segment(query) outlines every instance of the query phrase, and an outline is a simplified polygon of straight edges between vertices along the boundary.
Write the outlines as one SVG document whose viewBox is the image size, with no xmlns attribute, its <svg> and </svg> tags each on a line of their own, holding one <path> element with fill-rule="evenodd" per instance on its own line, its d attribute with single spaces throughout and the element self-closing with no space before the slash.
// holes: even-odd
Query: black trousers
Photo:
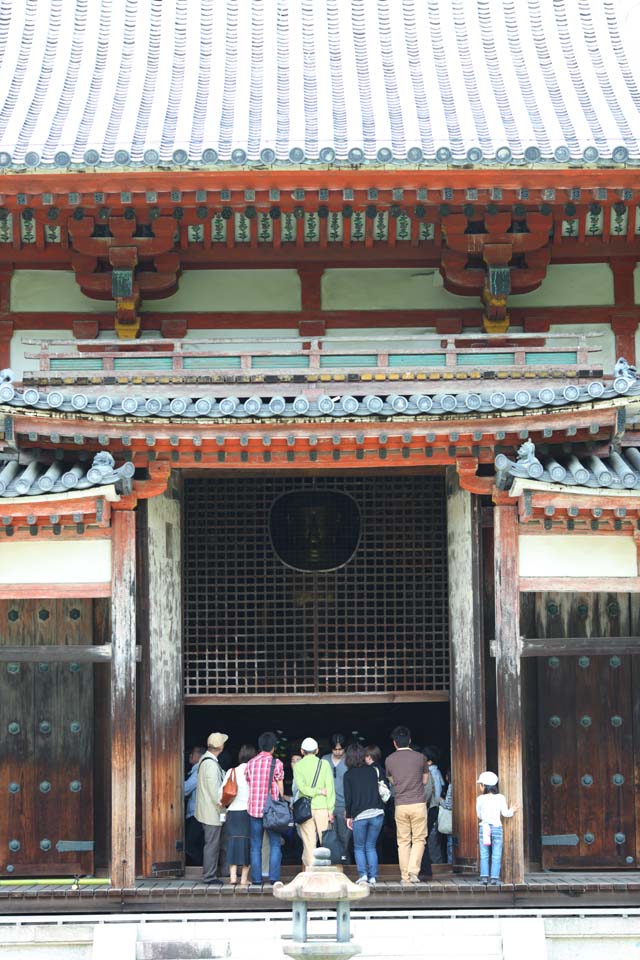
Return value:
<svg viewBox="0 0 640 960">
<path fill-rule="evenodd" d="M 194 866 L 202 866 L 203 858 L 204 833 L 202 824 L 194 817 L 189 817 L 186 819 L 185 832 L 185 849 L 187 865 Z"/>
</svg>

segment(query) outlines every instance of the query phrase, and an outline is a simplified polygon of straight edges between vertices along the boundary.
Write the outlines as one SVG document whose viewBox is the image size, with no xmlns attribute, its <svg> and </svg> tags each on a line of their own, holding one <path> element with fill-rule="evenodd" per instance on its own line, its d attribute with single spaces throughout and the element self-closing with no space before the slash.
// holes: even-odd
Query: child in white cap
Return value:
<svg viewBox="0 0 640 960">
<path fill-rule="evenodd" d="M 517 803 L 508 808 L 505 796 L 497 791 L 498 775 L 489 771 L 483 771 L 476 782 L 483 787 L 483 793 L 477 798 L 476 807 L 477 815 L 480 822 L 479 836 L 480 846 L 480 881 L 486 884 L 499 885 L 503 846 L 503 830 L 501 817 L 512 817 L 518 809 Z"/>
</svg>

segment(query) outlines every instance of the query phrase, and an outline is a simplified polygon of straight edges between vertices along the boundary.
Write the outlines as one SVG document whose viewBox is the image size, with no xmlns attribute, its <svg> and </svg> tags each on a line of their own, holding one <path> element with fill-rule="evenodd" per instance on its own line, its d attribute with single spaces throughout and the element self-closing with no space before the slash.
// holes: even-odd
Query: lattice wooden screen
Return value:
<svg viewBox="0 0 640 960">
<path fill-rule="evenodd" d="M 185 482 L 184 597 L 185 695 L 237 694 L 330 694 L 447 691 L 449 686 L 448 610 L 444 482 L 439 477 L 341 477 L 194 479 Z M 360 506 L 362 530 L 360 544 L 352 560 L 341 569 L 327 573 L 301 573 L 287 567 L 276 557 L 268 535 L 271 504 L 284 492 L 314 488 L 349 493 Z"/>
</svg>

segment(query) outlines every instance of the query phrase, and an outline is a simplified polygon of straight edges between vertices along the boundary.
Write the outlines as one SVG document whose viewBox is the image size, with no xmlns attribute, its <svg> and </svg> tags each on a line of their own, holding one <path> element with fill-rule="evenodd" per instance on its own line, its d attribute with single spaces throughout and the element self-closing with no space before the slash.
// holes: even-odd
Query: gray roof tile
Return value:
<svg viewBox="0 0 640 960">
<path fill-rule="evenodd" d="M 640 100 L 635 44 L 640 18 L 632 0 L 482 0 L 286 0 L 121 0 L 52 0 L 47 4 L 17 0 L 2 5 L 0 36 L 4 101 L 0 101 L 0 166 L 20 168 L 86 166 L 144 166 L 357 164 L 548 163 L 640 162 L 637 113 Z"/>
</svg>

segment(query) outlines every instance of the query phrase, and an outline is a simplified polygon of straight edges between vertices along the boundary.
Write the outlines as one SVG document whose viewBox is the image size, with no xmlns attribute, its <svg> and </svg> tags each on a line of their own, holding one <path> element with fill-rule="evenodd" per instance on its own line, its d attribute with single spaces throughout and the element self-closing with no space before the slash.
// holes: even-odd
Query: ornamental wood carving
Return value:
<svg viewBox="0 0 640 960">
<path fill-rule="evenodd" d="M 121 339 L 131 339 L 138 336 L 140 328 L 138 309 L 142 299 L 156 299 L 169 296 L 176 291 L 180 269 L 179 255 L 173 251 L 174 244 L 175 222 L 172 217 L 158 217 L 149 225 L 139 225 L 136 220 L 123 217 L 112 217 L 100 223 L 90 216 L 77 220 L 69 217 L 67 226 L 73 252 L 71 260 L 77 281 L 84 295 L 94 299 L 115 301 L 116 307 L 115 329 Z"/>
<path fill-rule="evenodd" d="M 458 295 L 479 294 L 484 304 L 484 326 L 487 332 L 505 332 L 509 325 L 507 301 L 509 293 L 527 293 L 537 288 L 544 279 L 551 256 L 550 234 L 552 226 L 552 216 L 539 213 L 525 213 L 519 220 L 507 212 L 493 214 L 486 212 L 481 220 L 474 221 L 465 214 L 454 214 L 444 218 L 442 228 L 445 241 L 440 268 L 446 289 Z"/>
</svg>

